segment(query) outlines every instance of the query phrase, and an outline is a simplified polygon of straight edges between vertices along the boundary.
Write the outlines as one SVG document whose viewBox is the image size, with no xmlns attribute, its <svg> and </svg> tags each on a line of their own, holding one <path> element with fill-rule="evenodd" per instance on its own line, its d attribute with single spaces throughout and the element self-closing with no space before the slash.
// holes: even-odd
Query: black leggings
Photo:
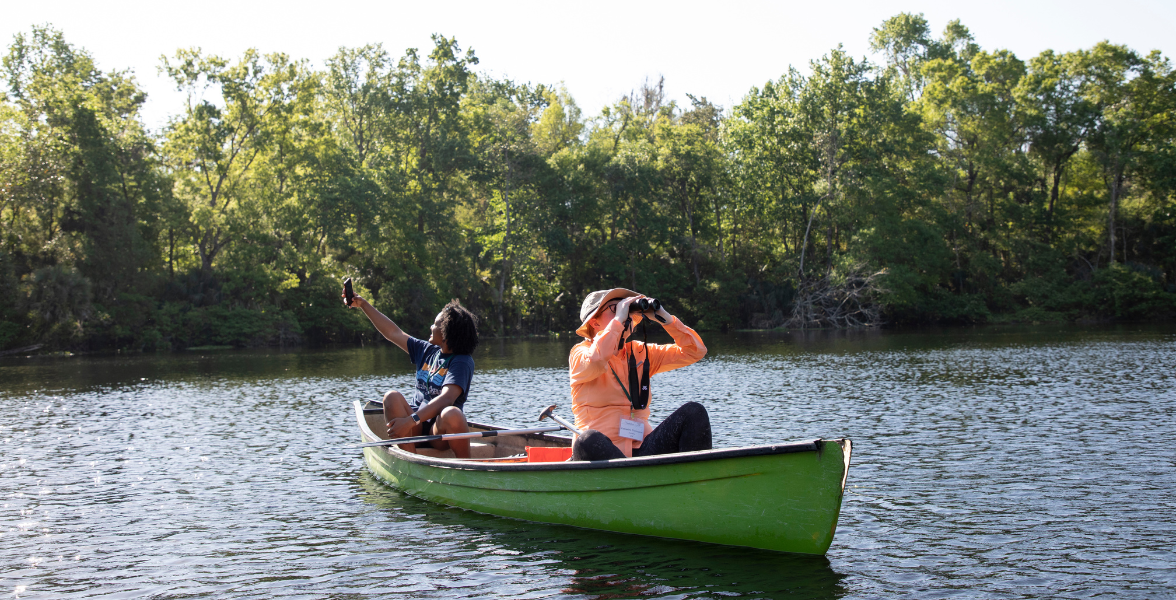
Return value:
<svg viewBox="0 0 1176 600">
<path fill-rule="evenodd" d="M 634 457 L 648 456 L 680 452 L 707 450 L 712 449 L 711 430 L 709 417 L 705 408 L 697 402 L 688 402 L 677 409 L 651 432 L 633 452 Z M 572 461 L 608 460 L 626 457 L 618 447 L 605 435 L 595 430 L 585 428 L 573 443 Z"/>
</svg>

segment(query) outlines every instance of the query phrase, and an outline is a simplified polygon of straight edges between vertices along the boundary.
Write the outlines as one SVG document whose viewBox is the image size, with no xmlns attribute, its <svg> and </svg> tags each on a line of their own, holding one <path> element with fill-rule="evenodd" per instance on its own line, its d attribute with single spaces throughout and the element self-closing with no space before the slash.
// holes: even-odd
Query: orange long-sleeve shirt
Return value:
<svg viewBox="0 0 1176 600">
<path fill-rule="evenodd" d="M 622 386 L 615 378 L 613 372 L 628 386 L 628 352 L 635 352 L 639 369 L 648 351 L 651 376 L 695 363 L 706 355 L 706 348 L 698 334 L 680 321 L 676 316 L 663 326 L 676 343 L 667 345 L 647 344 L 635 341 L 628 342 L 623 350 L 618 350 L 618 344 L 624 328 L 623 324 L 613 319 L 591 340 L 586 340 L 573 347 L 569 358 L 572 408 L 577 428 L 591 428 L 605 435 L 627 456 L 632 456 L 633 448 L 639 447 L 642 443 L 619 436 L 620 418 L 630 418 L 643 422 L 646 436 L 654 429 L 649 425 L 650 407 L 634 412 Z"/>
</svg>

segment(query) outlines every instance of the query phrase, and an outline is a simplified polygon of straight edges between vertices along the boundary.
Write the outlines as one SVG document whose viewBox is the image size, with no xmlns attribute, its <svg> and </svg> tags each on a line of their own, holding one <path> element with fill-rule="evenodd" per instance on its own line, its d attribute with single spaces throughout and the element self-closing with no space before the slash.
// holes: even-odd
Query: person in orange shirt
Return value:
<svg viewBox="0 0 1176 600">
<path fill-rule="evenodd" d="M 686 402 L 654 429 L 649 423 L 649 376 L 693 364 L 705 356 L 706 348 L 698 334 L 669 313 L 660 303 L 630 290 L 616 288 L 591 292 L 584 301 L 580 313 L 582 324 L 577 333 L 587 339 L 572 348 L 569 359 L 572 406 L 577 428 L 582 432 L 574 439 L 572 460 L 602 460 L 711 449 L 711 427 L 706 409 L 697 402 Z M 661 345 L 626 340 L 645 315 L 632 308 L 643 299 L 654 306 L 643 311 L 653 316 L 674 339 L 675 344 Z"/>
</svg>

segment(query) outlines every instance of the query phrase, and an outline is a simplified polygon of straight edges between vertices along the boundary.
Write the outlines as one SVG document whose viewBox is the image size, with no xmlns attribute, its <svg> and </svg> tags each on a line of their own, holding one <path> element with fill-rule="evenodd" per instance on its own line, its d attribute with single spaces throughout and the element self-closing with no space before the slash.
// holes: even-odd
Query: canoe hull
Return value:
<svg viewBox="0 0 1176 600">
<path fill-rule="evenodd" d="M 832 543 L 840 510 L 851 446 L 847 439 L 721 451 L 712 451 L 589 463 L 494 464 L 435 459 L 381 447 L 364 449 L 366 465 L 376 476 L 414 496 L 444 504 L 495 515 L 623 533 L 638 534 L 808 554 L 824 554 Z M 361 429 L 366 429 L 361 409 L 357 408 Z"/>
</svg>

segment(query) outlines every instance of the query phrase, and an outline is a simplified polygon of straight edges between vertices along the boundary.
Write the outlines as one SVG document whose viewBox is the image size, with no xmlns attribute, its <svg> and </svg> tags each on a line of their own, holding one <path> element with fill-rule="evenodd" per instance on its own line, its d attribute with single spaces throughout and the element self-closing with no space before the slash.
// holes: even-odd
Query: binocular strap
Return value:
<svg viewBox="0 0 1176 600">
<path fill-rule="evenodd" d="M 647 333 L 644 322 L 642 322 L 643 338 L 643 346 L 646 350 L 642 371 L 639 377 L 635 355 L 635 341 L 629 345 L 628 368 L 628 387 L 624 385 L 610 365 L 610 370 L 625 394 L 630 403 L 633 410 L 642 410 L 648 406 L 650 394 L 650 382 L 648 350 L 646 345 Z M 626 321 L 626 331 L 632 322 Z M 624 345 L 624 335 L 622 332 L 621 345 Z"/>
</svg>

